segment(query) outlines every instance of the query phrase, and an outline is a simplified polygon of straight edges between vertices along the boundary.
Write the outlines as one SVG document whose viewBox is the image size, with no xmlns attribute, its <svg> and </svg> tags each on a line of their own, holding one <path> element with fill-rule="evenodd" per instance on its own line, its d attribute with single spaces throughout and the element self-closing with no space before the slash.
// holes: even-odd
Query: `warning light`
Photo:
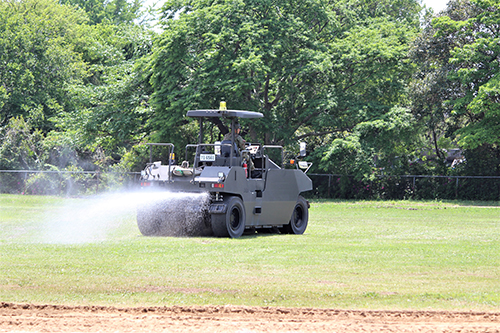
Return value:
<svg viewBox="0 0 500 333">
<path fill-rule="evenodd" d="M 227 110 L 226 103 L 225 101 L 221 101 L 220 104 L 220 110 Z"/>
<path fill-rule="evenodd" d="M 295 160 L 291 159 L 290 162 L 291 165 L 294 165 L 295 164 Z"/>
</svg>

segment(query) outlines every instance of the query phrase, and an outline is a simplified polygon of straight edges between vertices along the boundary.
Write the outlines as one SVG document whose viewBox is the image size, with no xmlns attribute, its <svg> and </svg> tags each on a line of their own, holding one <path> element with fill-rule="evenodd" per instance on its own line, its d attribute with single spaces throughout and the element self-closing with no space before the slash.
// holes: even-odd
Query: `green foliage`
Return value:
<svg viewBox="0 0 500 333">
<path fill-rule="evenodd" d="M 334 156 L 345 156 L 340 152 L 349 149 L 358 157 L 353 157 L 360 174 L 368 174 L 368 162 L 378 150 L 372 148 L 359 153 L 353 151 L 370 146 L 360 141 L 373 141 L 375 133 L 365 132 L 364 136 L 350 139 L 342 143 L 348 136 L 361 131 L 356 127 L 359 123 L 379 121 L 392 107 L 406 103 L 405 85 L 413 69 L 407 58 L 409 45 L 418 30 L 418 4 L 412 1 L 401 1 L 396 4 L 383 1 L 360 2 L 356 1 L 325 3 L 320 1 L 258 2 L 241 0 L 210 3 L 202 1 L 168 1 L 163 9 L 165 30 L 154 50 L 152 84 L 154 88 L 155 119 L 158 138 L 183 145 L 182 139 L 195 137 L 184 116 L 186 110 L 197 108 L 217 108 L 219 100 L 227 100 L 230 108 L 264 112 L 264 119 L 247 123 L 252 140 L 289 145 L 300 140 L 309 140 L 318 166 L 331 172 L 343 167 L 333 165 L 344 164 Z M 330 153 L 326 159 L 317 155 L 331 145 Z"/>
<path fill-rule="evenodd" d="M 465 41 L 455 48 L 450 53 L 449 63 L 455 67 L 450 74 L 450 79 L 460 83 L 464 88 L 464 93 L 453 100 L 454 116 L 466 119 L 466 125 L 456 132 L 459 137 L 459 144 L 468 149 L 474 149 L 484 144 L 496 146 L 500 143 L 500 139 L 498 135 L 500 128 L 500 116 L 498 104 L 500 100 L 500 85 L 499 81 L 500 69 L 500 34 L 496 28 L 500 23 L 499 5 L 492 1 L 471 1 L 471 6 L 476 8 L 476 14 L 458 21 L 446 16 L 436 19 L 433 23 L 438 31 L 438 35 L 449 36 L 457 36 L 459 41 Z"/>
<path fill-rule="evenodd" d="M 38 169 L 43 162 L 43 135 L 40 130 L 34 129 L 30 123 L 26 121 L 21 115 L 20 117 L 11 118 L 6 126 L 0 128 L 0 170 L 23 170 Z M 2 193 L 20 193 L 20 184 L 24 182 L 23 174 L 14 174 L 0 173 L 0 188 Z"/>
<path fill-rule="evenodd" d="M 85 22 L 86 17 L 84 13 L 67 6 L 61 6 L 54 0 L 25 0 L 21 1 L 0 1 L 0 81 L 3 85 L 0 89 L 0 126 L 5 125 L 11 117 L 23 116 L 27 118 L 33 118 L 38 122 L 36 127 L 47 133 L 51 128 L 49 118 L 63 109 L 67 101 L 65 93 L 66 84 L 80 80 L 84 72 L 84 65 L 78 53 L 75 52 L 75 46 L 82 37 L 81 27 Z"/>
<path fill-rule="evenodd" d="M 184 116 L 188 109 L 216 108 L 223 99 L 231 109 L 245 109 L 264 113 L 264 119 L 242 121 L 247 141 L 285 145 L 285 150 L 296 151 L 298 141 L 306 141 L 310 150 L 309 160 L 315 163 L 311 171 L 348 174 L 356 181 L 370 181 L 380 172 L 387 174 L 420 173 L 447 174 L 500 174 L 497 158 L 500 145 L 500 38 L 497 27 L 500 23 L 500 6 L 493 0 L 452 0 L 446 10 L 433 18 L 414 0 L 276 1 L 234 0 L 167 0 L 161 11 L 163 32 L 160 36 L 137 22 L 142 19 L 141 0 L 22 0 L 0 2 L 0 132 L 9 140 L 1 143 L 0 166 L 7 168 L 43 168 L 50 165 L 62 170 L 70 166 L 91 170 L 113 166 L 142 169 L 147 153 L 137 144 L 150 141 L 169 141 L 180 147 L 197 141 L 198 124 Z M 459 147 L 466 149 L 467 163 L 453 170 L 445 165 L 446 149 Z M 211 142 L 221 139 L 217 124 L 208 124 L 204 140 Z M 15 145 L 14 136 L 12 132 L 28 141 Z M 478 158 L 482 152 L 487 161 Z"/>
<path fill-rule="evenodd" d="M 117 152 L 117 147 L 130 146 L 143 138 L 147 132 L 147 121 L 150 115 L 149 96 L 147 81 L 147 75 L 142 66 L 142 59 L 150 52 L 152 34 L 137 26 L 130 25 L 116 26 L 96 25 L 90 31 L 89 43 L 82 51 L 89 64 L 89 76 L 85 83 L 70 86 L 68 93 L 72 103 L 72 112 L 60 114 L 59 118 L 55 119 L 61 129 L 72 129 L 82 135 L 82 140 L 91 146 L 99 146 Z"/>
<path fill-rule="evenodd" d="M 465 155 L 476 156 L 455 171 L 471 175 L 500 174 L 499 165 L 495 163 L 500 141 L 498 134 L 500 129 L 498 102 L 500 101 L 498 76 L 500 56 L 498 25 L 500 21 L 498 4 L 488 1 L 474 1 L 456 0 L 449 3 L 447 9 L 428 26 L 418 40 L 412 52 L 413 58 L 420 66 L 416 77 L 412 84 L 412 93 L 413 111 L 418 121 L 428 129 L 430 141 L 429 149 L 434 150 L 441 161 L 445 159 L 441 152 L 440 140 L 444 135 L 456 145 L 465 150 Z M 485 159 L 494 163 L 488 169 L 481 169 Z M 493 152 L 478 158 L 484 150 Z"/>
<path fill-rule="evenodd" d="M 87 182 L 91 180 L 93 176 L 89 174 L 84 174 L 81 168 L 74 166 L 69 166 L 63 170 L 59 170 L 57 167 L 50 165 L 45 165 L 44 170 L 52 172 L 48 173 L 40 173 L 30 174 L 25 183 L 25 189 L 24 194 L 41 195 L 78 195 L 85 194 L 88 190 Z M 66 171 L 64 174 L 60 171 Z"/>
<path fill-rule="evenodd" d="M 25 170 L 36 169 L 40 166 L 43 152 L 42 142 L 43 136 L 40 130 L 33 129 L 32 125 L 21 116 L 10 119 L 8 125 L 0 129 L 0 169 L 8 169 L 12 170 L 21 169 Z"/>
<path fill-rule="evenodd" d="M 74 5 L 84 10 L 89 17 L 91 24 L 109 23 L 114 24 L 131 23 L 140 16 L 140 9 L 143 1 L 139 0 L 134 0 L 130 2 L 126 0 L 58 0 L 62 4 Z"/>
<path fill-rule="evenodd" d="M 355 174 L 362 175 L 370 172 L 370 156 L 365 153 L 365 150 L 362 150 L 361 144 L 358 137 L 354 136 L 349 136 L 344 139 L 335 139 L 329 147 L 322 160 L 323 164 L 322 163 L 323 168 L 329 171 L 333 171 L 334 173 L 348 175 Z"/>
<path fill-rule="evenodd" d="M 324 28 L 330 20 L 328 9 L 313 1 L 289 3 L 274 7 L 268 2 L 236 1 L 208 4 L 200 1 L 191 3 L 166 2 L 164 10 L 168 19 L 165 23 L 165 31 L 155 52 L 153 82 L 158 121 L 163 126 L 159 129 L 164 137 L 173 138 L 179 133 L 174 128 L 186 122 L 183 117 L 187 109 L 217 107 L 220 100 L 226 99 L 230 108 L 263 111 L 267 120 L 251 124 L 251 132 L 257 131 L 260 137 L 267 135 L 265 142 L 269 143 L 282 141 L 286 132 L 293 134 L 292 127 L 276 131 L 279 126 L 295 125 L 291 118 L 308 116 L 304 106 L 304 99 L 319 85 L 310 79 L 313 74 L 321 81 L 321 74 L 318 70 L 322 62 L 327 61 L 324 46 L 319 42 L 327 36 Z M 169 17 L 169 12 L 183 7 L 178 20 Z M 323 103 L 317 99 L 309 99 L 310 109 L 315 108 L 317 103 Z M 317 14 L 317 18 L 308 17 L 313 11 Z M 291 100 L 294 90 L 297 97 Z M 281 118 L 281 124 L 276 123 Z M 275 132 L 279 137 L 273 136 Z"/>
<path fill-rule="evenodd" d="M 395 107 L 377 119 L 358 123 L 351 132 L 346 132 L 344 137 L 335 139 L 324 152 L 319 151 L 322 155 L 320 163 L 322 169 L 331 173 L 355 176 L 357 180 L 365 179 L 369 180 L 376 176 L 375 172 L 383 167 L 388 173 L 403 174 L 405 170 L 405 161 L 416 158 L 414 153 L 418 143 L 415 139 L 418 133 L 418 128 L 412 115 L 408 109 Z M 318 158 L 317 153 L 313 158 Z"/>
<path fill-rule="evenodd" d="M 5 131 L 11 130 L 8 120 L 21 117 L 30 124 L 26 132 L 38 133 L 37 142 L 40 148 L 36 167 L 43 169 L 46 164 L 62 169 L 71 166 L 83 167 L 87 170 L 96 168 L 94 164 L 106 166 L 120 159 L 123 147 L 129 147 L 144 138 L 147 132 L 147 122 L 149 110 L 148 74 L 145 70 L 144 57 L 150 53 L 153 33 L 130 22 L 137 16 L 125 18 L 125 11 L 117 8 L 132 5 L 122 1 L 106 2 L 106 11 L 115 5 L 118 25 L 103 24 L 87 25 L 87 16 L 83 10 L 51 0 L 25 0 L 17 2 L 0 2 L 0 77 L 2 84 L 0 88 L 0 128 L 5 127 Z M 28 163 L 14 164 L 6 160 L 12 160 L 5 147 L 0 155 L 4 168 L 29 169 Z M 10 145 L 6 140 L 4 147 Z M 139 6 L 137 0 L 133 6 Z"/>
</svg>

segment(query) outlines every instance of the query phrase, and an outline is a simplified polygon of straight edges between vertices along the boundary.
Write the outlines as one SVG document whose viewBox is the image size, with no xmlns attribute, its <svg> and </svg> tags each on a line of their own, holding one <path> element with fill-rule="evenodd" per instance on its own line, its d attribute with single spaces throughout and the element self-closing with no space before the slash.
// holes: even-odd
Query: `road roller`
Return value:
<svg viewBox="0 0 500 333">
<path fill-rule="evenodd" d="M 150 191 L 149 200 L 141 203 L 137 210 L 137 221 L 140 232 L 146 236 L 208 236 L 237 238 L 245 234 L 259 232 L 265 233 L 274 232 L 286 234 L 303 234 L 307 228 L 309 217 L 309 202 L 301 195 L 305 192 L 312 190 L 312 182 L 306 173 L 312 163 L 303 160 L 306 154 L 305 143 L 300 143 L 300 153 L 293 155 L 293 159 L 284 161 L 285 153 L 282 146 L 245 142 L 244 147 L 237 147 L 238 135 L 232 130 L 227 130 L 224 140 L 203 144 L 203 122 L 209 121 L 231 125 L 231 129 L 238 127 L 239 119 L 263 118 L 263 114 L 259 112 L 236 110 L 228 110 L 223 106 L 214 110 L 189 110 L 186 117 L 198 118 L 200 130 L 198 144 L 188 144 L 180 155 L 184 155 L 181 163 L 177 163 L 175 156 L 179 154 L 172 143 L 149 143 L 150 153 L 150 161 L 141 173 L 141 191 Z M 159 146 L 166 150 L 168 158 L 163 161 L 153 159 L 152 149 Z"/>
</svg>

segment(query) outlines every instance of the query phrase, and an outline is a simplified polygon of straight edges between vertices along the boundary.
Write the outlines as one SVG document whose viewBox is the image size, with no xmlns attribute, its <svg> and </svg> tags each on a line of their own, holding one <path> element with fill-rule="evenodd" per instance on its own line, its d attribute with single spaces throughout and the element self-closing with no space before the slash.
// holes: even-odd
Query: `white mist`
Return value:
<svg viewBox="0 0 500 333">
<path fill-rule="evenodd" d="M 165 192 L 126 192 L 124 193 L 111 193 L 80 199 L 71 199 L 63 206 L 57 209 L 46 218 L 42 239 L 43 243 L 68 244 L 74 244 L 103 241 L 109 238 L 110 234 L 119 228 L 123 228 L 127 224 L 132 223 L 136 224 L 136 216 L 137 208 L 141 205 L 148 205 L 159 201 L 163 205 L 168 205 L 172 208 L 182 210 L 184 200 L 206 200 L 206 194 L 175 193 Z"/>
</svg>

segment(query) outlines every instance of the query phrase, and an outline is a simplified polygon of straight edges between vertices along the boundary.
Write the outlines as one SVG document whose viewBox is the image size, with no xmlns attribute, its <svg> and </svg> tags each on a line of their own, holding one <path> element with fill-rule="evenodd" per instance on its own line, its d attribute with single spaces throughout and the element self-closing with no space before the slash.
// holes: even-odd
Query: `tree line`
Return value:
<svg viewBox="0 0 500 333">
<path fill-rule="evenodd" d="M 346 175 L 357 181 L 372 181 L 381 174 L 403 174 L 500 176 L 500 5 L 495 0 L 451 0 L 443 12 L 435 13 L 421 5 L 420 0 L 231 0 L 168 0 L 156 13 L 161 29 L 151 27 L 141 0 L 0 0 L 0 169 L 73 170 L 141 170 L 148 157 L 145 142 L 173 142 L 177 148 L 197 141 L 197 123 L 185 117 L 186 110 L 218 108 L 220 101 L 226 101 L 229 108 L 263 112 L 264 118 L 241 123 L 248 141 L 283 145 L 288 151 L 297 151 L 299 142 L 307 142 L 313 172 Z M 216 123 L 205 129 L 205 141 L 215 141 L 221 137 Z M 449 151 L 460 151 L 452 167 Z"/>
</svg>

